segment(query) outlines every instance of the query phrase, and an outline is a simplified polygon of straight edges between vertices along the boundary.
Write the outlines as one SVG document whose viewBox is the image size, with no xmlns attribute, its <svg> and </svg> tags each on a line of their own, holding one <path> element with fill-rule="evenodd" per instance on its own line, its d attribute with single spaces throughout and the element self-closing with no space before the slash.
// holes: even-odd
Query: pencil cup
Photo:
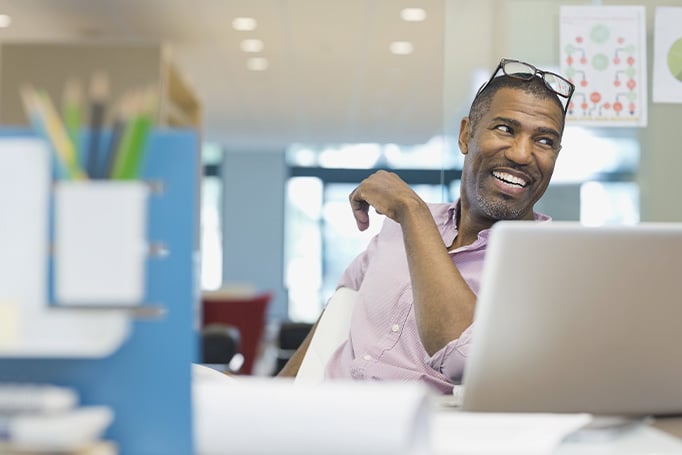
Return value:
<svg viewBox="0 0 682 455">
<path fill-rule="evenodd" d="M 147 223 L 148 185 L 138 181 L 90 181 L 86 182 L 57 182 L 55 190 L 54 234 L 55 248 L 54 266 L 55 301 L 62 305 L 120 305 L 125 306 L 141 304 L 145 293 L 145 274 L 147 251 L 146 231 Z"/>
</svg>

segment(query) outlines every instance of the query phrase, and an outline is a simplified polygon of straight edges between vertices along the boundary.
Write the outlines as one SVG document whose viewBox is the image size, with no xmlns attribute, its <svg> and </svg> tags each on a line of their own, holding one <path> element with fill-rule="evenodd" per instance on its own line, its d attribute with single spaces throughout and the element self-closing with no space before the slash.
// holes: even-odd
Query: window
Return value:
<svg viewBox="0 0 682 455">
<path fill-rule="evenodd" d="M 201 260 L 201 289 L 206 290 L 218 289 L 222 283 L 222 262 L 223 258 L 222 249 L 222 182 L 219 171 L 222 162 L 223 152 L 217 144 L 204 144 L 202 148 L 202 161 L 204 169 L 204 174 L 201 184 L 200 225 Z"/>
<path fill-rule="evenodd" d="M 290 148 L 286 155 L 290 171 L 285 198 L 285 285 L 289 292 L 289 315 L 292 320 L 313 321 L 319 316 L 320 310 L 332 294 L 345 268 L 379 230 L 384 217 L 370 210 L 370 228 L 363 232 L 358 230 L 348 204 L 348 196 L 361 180 L 379 168 L 390 169 L 399 174 L 424 199 L 430 201 L 451 201 L 458 195 L 458 185 L 442 186 L 441 181 L 455 182 L 459 177 L 459 171 L 443 171 L 444 156 L 451 156 L 448 165 L 456 165 L 459 154 L 445 153 L 446 142 L 441 138 L 435 138 L 425 145 L 405 148 L 392 144 L 360 144 L 333 146 L 320 149 L 297 145 Z M 449 193 L 448 188 L 456 188 L 457 193 L 454 197 Z"/>
</svg>

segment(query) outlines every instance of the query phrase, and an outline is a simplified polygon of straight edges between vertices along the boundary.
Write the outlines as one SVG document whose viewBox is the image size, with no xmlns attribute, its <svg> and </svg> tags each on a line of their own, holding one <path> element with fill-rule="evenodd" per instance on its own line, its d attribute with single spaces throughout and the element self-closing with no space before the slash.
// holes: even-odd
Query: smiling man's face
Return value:
<svg viewBox="0 0 682 455">
<path fill-rule="evenodd" d="M 558 155 L 563 127 L 563 113 L 559 105 L 552 99 L 539 97 L 520 89 L 505 87 L 496 92 L 487 111 L 474 126 L 467 117 L 463 120 L 459 138 L 460 148 L 465 157 L 462 175 L 461 198 L 471 217 L 490 222 L 506 219 L 533 219 L 533 207 L 544 193 L 550 181 Z"/>
</svg>

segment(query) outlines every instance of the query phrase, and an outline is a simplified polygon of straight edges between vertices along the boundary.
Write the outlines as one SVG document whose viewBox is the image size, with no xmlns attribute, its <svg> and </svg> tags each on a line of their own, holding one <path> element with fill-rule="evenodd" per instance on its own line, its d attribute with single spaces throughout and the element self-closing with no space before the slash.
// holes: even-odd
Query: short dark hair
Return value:
<svg viewBox="0 0 682 455">
<path fill-rule="evenodd" d="M 470 131 L 472 133 L 483 116 L 489 109 L 493 98 L 497 91 L 503 88 L 509 88 L 518 89 L 541 99 L 550 99 L 555 102 L 562 112 L 564 112 L 564 107 L 558 96 L 547 86 L 541 78 L 535 77 L 529 80 L 524 80 L 503 75 L 491 80 L 474 99 L 471 105 L 469 113 Z M 562 117 L 562 133 L 565 122 L 565 118 Z"/>
</svg>

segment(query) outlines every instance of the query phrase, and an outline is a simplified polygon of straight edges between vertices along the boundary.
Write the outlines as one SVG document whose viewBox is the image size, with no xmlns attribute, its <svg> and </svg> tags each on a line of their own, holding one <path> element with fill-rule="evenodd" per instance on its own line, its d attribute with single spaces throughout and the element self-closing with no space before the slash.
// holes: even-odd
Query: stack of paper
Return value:
<svg viewBox="0 0 682 455">
<path fill-rule="evenodd" d="M 113 420 L 113 414 L 110 408 L 105 406 L 78 406 L 78 394 L 71 388 L 45 384 L 13 383 L 0 383 L 0 453 L 6 454 L 21 453 L 51 453 L 101 455 L 117 454 L 117 449 L 113 443 L 101 440 L 102 434 Z"/>
<path fill-rule="evenodd" d="M 197 454 L 203 455 L 233 453 L 242 455 L 255 454 L 364 454 L 411 454 L 428 445 L 429 404 L 426 387 L 418 383 L 331 382 L 309 387 L 293 387 L 292 382 L 278 379 L 240 379 L 236 381 L 196 380 L 193 386 L 194 412 L 194 434 Z"/>
</svg>

